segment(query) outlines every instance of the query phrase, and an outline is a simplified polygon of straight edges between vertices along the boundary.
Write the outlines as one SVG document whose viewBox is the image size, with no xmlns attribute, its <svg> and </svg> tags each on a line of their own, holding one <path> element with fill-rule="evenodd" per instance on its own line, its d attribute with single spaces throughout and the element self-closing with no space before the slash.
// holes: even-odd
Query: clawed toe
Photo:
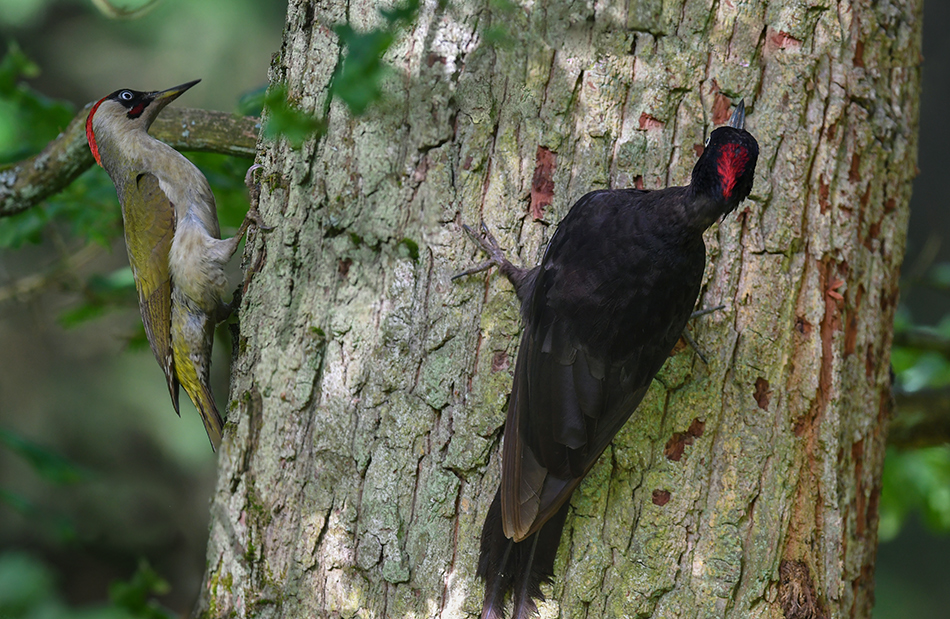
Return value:
<svg viewBox="0 0 950 619">
<path fill-rule="evenodd" d="M 260 184 L 255 178 L 256 172 L 262 168 L 261 164 L 253 164 L 247 171 L 245 178 L 245 183 L 248 189 L 249 195 L 249 208 L 245 220 L 245 227 L 249 223 L 261 231 L 270 231 L 275 228 L 265 225 L 257 207 L 259 203 L 261 189 Z"/>
<path fill-rule="evenodd" d="M 709 314 L 725 309 L 726 306 L 721 304 L 717 306 L 705 309 L 694 311 L 690 316 L 690 320 Z"/>
<path fill-rule="evenodd" d="M 454 275 L 451 279 L 454 281 L 465 276 L 475 274 L 486 270 L 494 266 L 501 266 L 507 262 L 503 251 L 490 231 L 486 224 L 483 221 L 480 225 L 480 233 L 476 233 L 471 227 L 466 224 L 461 224 L 463 229 L 473 241 L 477 243 L 482 250 L 489 255 L 489 259 L 475 266 L 469 268 Z"/>
<path fill-rule="evenodd" d="M 252 207 L 247 212 L 246 218 L 251 221 L 256 228 L 264 232 L 272 231 L 275 227 L 265 225 L 262 217 L 260 213 L 256 208 Z"/>
<path fill-rule="evenodd" d="M 245 184 L 250 192 L 259 191 L 259 183 L 254 180 L 255 174 L 257 170 L 262 169 L 262 165 L 255 163 L 248 169 L 245 178 Z"/>
<path fill-rule="evenodd" d="M 692 337 L 687 330 L 683 330 L 682 337 L 700 358 L 705 365 L 708 365 L 707 355 L 705 352 Z M 719 305 L 713 307 L 695 311 L 690 316 L 690 320 L 716 312 L 725 309 L 726 305 Z"/>
</svg>

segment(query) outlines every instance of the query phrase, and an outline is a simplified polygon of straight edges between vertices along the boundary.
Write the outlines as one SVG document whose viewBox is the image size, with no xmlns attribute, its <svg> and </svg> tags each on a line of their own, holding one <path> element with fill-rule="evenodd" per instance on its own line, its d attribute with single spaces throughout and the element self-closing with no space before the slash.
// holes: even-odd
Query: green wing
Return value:
<svg viewBox="0 0 950 619">
<path fill-rule="evenodd" d="M 176 218 L 174 206 L 160 187 L 157 176 L 149 173 L 141 173 L 131 180 L 121 198 L 128 256 L 137 288 L 141 313 L 147 337 L 154 355 L 165 373 L 170 394 L 175 410 L 179 411 L 179 383 L 175 372 L 170 333 L 171 319 L 171 283 L 169 256 L 176 225 Z"/>
</svg>

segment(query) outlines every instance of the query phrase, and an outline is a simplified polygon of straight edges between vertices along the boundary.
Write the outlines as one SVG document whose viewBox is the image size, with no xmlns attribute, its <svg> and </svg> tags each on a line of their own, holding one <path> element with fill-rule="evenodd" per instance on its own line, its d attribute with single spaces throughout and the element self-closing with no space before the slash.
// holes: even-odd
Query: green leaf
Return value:
<svg viewBox="0 0 950 619">
<path fill-rule="evenodd" d="M 0 248 L 9 249 L 17 249 L 26 244 L 38 244 L 42 242 L 43 232 L 49 220 L 48 215 L 42 207 L 34 207 L 18 214 L 0 219 Z"/>
<path fill-rule="evenodd" d="M 334 29 L 345 49 L 342 62 L 338 65 L 331 82 L 331 91 L 334 96 L 339 97 L 353 114 L 360 115 L 372 104 L 382 98 L 382 81 L 392 72 L 391 68 L 383 63 L 383 57 L 395 41 L 399 31 L 416 17 L 419 7 L 419 0 L 408 0 L 404 4 L 387 10 L 379 10 L 386 22 L 385 26 L 363 32 L 357 32 L 348 24 L 336 25 Z"/>
<path fill-rule="evenodd" d="M 407 0 L 404 4 L 388 9 L 380 9 L 379 12 L 390 25 L 394 25 L 400 22 L 404 22 L 408 23 L 415 19 L 420 5 L 420 0 Z"/>
<path fill-rule="evenodd" d="M 332 81 L 332 92 L 344 102 L 353 114 L 362 114 L 370 104 L 382 97 L 381 82 L 391 69 L 382 63 L 382 57 L 395 40 L 395 31 L 390 29 L 377 29 L 362 33 L 355 32 L 347 23 L 334 28 L 346 50 L 346 55 Z"/>
<path fill-rule="evenodd" d="M 880 506 L 879 538 L 883 541 L 896 537 L 910 513 L 919 512 L 929 527 L 935 531 L 945 533 L 950 532 L 950 446 L 943 446 L 903 451 L 889 447 L 885 460 Z"/>
<path fill-rule="evenodd" d="M 28 554 L 20 552 L 6 552 L 0 556 L 0 618 L 25 616 L 33 609 L 41 605 L 53 595 L 55 580 L 51 571 L 42 561 Z"/>
<path fill-rule="evenodd" d="M 265 85 L 245 93 L 240 96 L 237 106 L 237 113 L 244 116 L 260 117 L 264 108 L 267 86 Z"/>
<path fill-rule="evenodd" d="M 22 458 L 40 475 L 47 480 L 55 484 L 64 485 L 72 484 L 82 480 L 85 476 L 81 469 L 59 454 L 30 441 L 9 430 L 0 429 L 0 442 Z"/>
<path fill-rule="evenodd" d="M 149 619 L 173 619 L 174 615 L 164 609 L 155 601 L 149 598 L 153 595 L 163 595 L 170 591 L 170 585 L 154 571 L 145 559 L 140 559 L 137 570 L 128 581 L 114 581 L 109 588 L 109 597 L 115 606 L 128 612 L 136 618 Z"/>
<path fill-rule="evenodd" d="M 418 263 L 419 257 L 419 245 L 413 240 L 407 237 L 408 238 L 404 238 L 400 241 L 400 245 L 405 247 L 411 260 L 414 262 Z"/>
<path fill-rule="evenodd" d="M 308 139 L 315 135 L 322 134 L 325 129 L 325 122 L 321 119 L 302 111 L 289 101 L 286 85 L 279 85 L 271 89 L 265 97 L 264 105 L 267 112 L 266 120 L 263 130 L 265 137 L 273 140 L 278 136 L 283 136 L 293 148 L 297 149 Z"/>
<path fill-rule="evenodd" d="M 6 54 L 0 62 L 0 97 L 7 97 L 13 94 L 18 81 L 21 77 L 32 78 L 38 77 L 40 73 L 39 66 L 30 60 L 15 41 L 10 41 Z"/>
<path fill-rule="evenodd" d="M 23 77 L 35 77 L 39 69 L 28 60 L 15 44 L 11 44 L 5 57 L 0 62 L 0 148 L 0 164 L 16 161 L 38 152 L 71 121 L 76 109 L 69 103 L 48 98 L 19 81 Z"/>
</svg>

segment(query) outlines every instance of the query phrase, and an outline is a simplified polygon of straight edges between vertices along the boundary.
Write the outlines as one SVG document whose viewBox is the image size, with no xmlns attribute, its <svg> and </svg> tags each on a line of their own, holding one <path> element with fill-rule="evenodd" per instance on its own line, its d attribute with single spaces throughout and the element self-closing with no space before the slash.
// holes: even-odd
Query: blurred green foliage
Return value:
<svg viewBox="0 0 950 619">
<path fill-rule="evenodd" d="M 57 582 L 52 570 L 41 560 L 30 554 L 18 552 L 0 553 L 0 618 L 5 619 L 172 619 L 176 616 L 153 600 L 150 596 L 168 593 L 168 584 L 154 572 L 147 562 L 141 562 L 135 574 L 126 582 L 118 581 L 112 583 L 109 588 L 110 603 L 81 608 L 71 608 L 64 603 L 57 591 Z"/>
<path fill-rule="evenodd" d="M 914 392 L 927 388 L 938 388 L 950 385 L 950 361 L 939 352 L 931 350 L 923 350 L 916 348 L 896 345 L 892 348 L 891 363 L 900 389 L 909 392 Z M 935 327 L 921 327 L 913 324 L 912 318 L 906 308 L 901 308 L 895 318 L 895 333 L 905 332 L 912 329 L 933 334 L 939 338 L 950 340 L 950 316 L 945 316 Z"/>
<path fill-rule="evenodd" d="M 941 445 L 918 449 L 905 449 L 889 448 L 885 460 L 880 503 L 879 539 L 886 541 L 896 538 L 912 514 L 919 514 L 932 532 L 943 534 L 950 533 L 950 445 Z M 895 387 L 906 392 L 915 392 L 927 389 L 937 389 L 950 386 L 950 359 L 937 351 L 894 345 L 891 354 L 891 364 L 896 378 Z M 896 315 L 894 329 L 896 335 L 913 329 L 930 333 L 939 338 L 950 340 L 950 316 L 946 316 L 933 327 L 922 327 L 915 325 L 906 307 L 901 307 Z M 928 284 L 938 288 L 950 278 L 950 265 L 938 264 L 928 271 Z"/>
<path fill-rule="evenodd" d="M 945 533 L 950 531 L 950 449 L 944 446 L 909 450 L 889 448 L 886 456 L 881 495 L 879 537 L 883 542 L 895 538 L 911 514 L 918 513 L 932 530 Z"/>
<path fill-rule="evenodd" d="M 311 136 L 323 134 L 325 121 L 321 118 L 303 111 L 289 99 L 286 85 L 277 85 L 268 91 L 263 100 L 263 105 L 267 112 L 266 121 L 263 128 L 264 136 L 270 139 L 274 139 L 280 136 L 284 137 L 293 148 L 299 148 Z"/>
<path fill-rule="evenodd" d="M 71 462 L 56 452 L 41 446 L 8 429 L 0 428 L 0 446 L 25 462 L 29 468 L 47 483 L 56 486 L 62 486 L 74 484 L 86 478 L 87 474 Z M 39 505 L 22 494 L 0 487 L 0 502 L 43 528 L 56 539 L 63 541 L 72 540 L 75 536 L 75 526 L 68 518 L 44 505 Z"/>
<path fill-rule="evenodd" d="M 71 105 L 44 97 L 22 82 L 22 78 L 33 78 L 39 74 L 39 67 L 25 55 L 15 42 L 9 44 L 6 54 L 0 62 L 0 146 L 0 165 L 21 159 L 42 149 L 75 116 Z"/>
<path fill-rule="evenodd" d="M 82 480 L 84 475 L 79 468 L 60 455 L 25 439 L 12 431 L 0 428 L 0 443 L 27 462 L 34 471 L 48 482 L 59 485 L 71 484 Z"/>
</svg>

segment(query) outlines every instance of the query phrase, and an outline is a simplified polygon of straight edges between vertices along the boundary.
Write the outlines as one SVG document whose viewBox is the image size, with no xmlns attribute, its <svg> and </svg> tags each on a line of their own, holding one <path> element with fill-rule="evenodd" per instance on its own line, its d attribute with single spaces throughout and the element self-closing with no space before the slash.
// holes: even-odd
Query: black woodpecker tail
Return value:
<svg viewBox="0 0 950 619">
<path fill-rule="evenodd" d="M 535 601 L 544 599 L 540 584 L 552 582 L 554 563 L 568 509 L 569 501 L 536 533 L 520 542 L 515 542 L 505 536 L 501 516 L 500 490 L 495 496 L 484 523 L 481 539 L 480 555 L 477 575 L 485 581 L 485 594 L 481 619 L 505 619 L 505 601 L 509 590 L 512 594 L 513 608 L 512 619 L 530 619 L 537 611 Z"/>
</svg>

